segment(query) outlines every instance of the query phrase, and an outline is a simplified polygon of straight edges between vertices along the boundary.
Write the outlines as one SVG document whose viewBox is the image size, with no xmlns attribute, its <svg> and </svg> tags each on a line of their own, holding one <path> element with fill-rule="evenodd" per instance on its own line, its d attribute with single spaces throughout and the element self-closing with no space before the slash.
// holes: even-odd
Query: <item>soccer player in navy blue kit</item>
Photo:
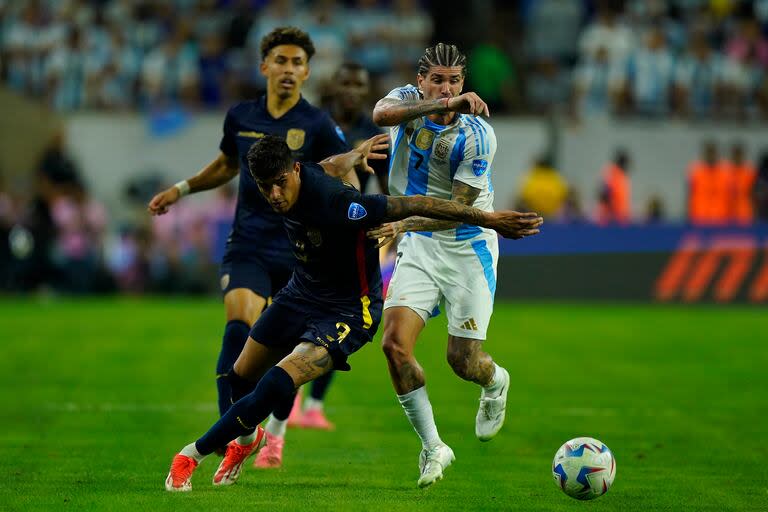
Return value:
<svg viewBox="0 0 768 512">
<path fill-rule="evenodd" d="M 286 284 L 296 263 L 282 221 L 260 194 L 248 170 L 246 154 L 253 142 L 268 134 L 282 137 L 297 160 L 319 161 L 329 156 L 347 151 L 342 132 L 325 112 L 309 104 L 301 95 L 301 86 L 309 77 L 309 62 L 315 51 L 309 36 L 295 27 L 276 28 L 261 41 L 262 62 L 259 69 L 267 80 L 267 92 L 261 99 L 238 103 L 229 110 L 225 118 L 219 156 L 196 175 L 156 195 L 149 204 L 150 213 L 157 215 L 165 213 L 171 205 L 187 194 L 219 187 L 239 174 L 239 189 L 236 213 L 221 268 L 220 282 L 223 293 L 227 319 L 221 350 L 216 367 L 219 412 L 222 416 L 231 404 L 229 384 L 223 376 L 229 371 L 243 348 L 251 328 L 267 304 L 267 300 Z M 271 444 L 271 466 L 280 465 L 286 420 L 292 406 L 292 402 L 275 411 L 274 417 L 267 426 Z"/>
<path fill-rule="evenodd" d="M 332 95 L 329 112 L 341 128 L 350 147 L 355 148 L 370 138 L 384 132 L 374 122 L 366 110 L 366 103 L 370 90 L 370 79 L 368 71 L 361 65 L 355 62 L 349 61 L 342 64 L 333 76 Z M 296 404 L 289 417 L 289 426 L 327 430 L 331 430 L 335 427 L 324 415 L 323 402 L 335 372 L 331 371 L 312 382 L 309 395 L 305 400 L 303 410 Z M 357 177 L 360 183 L 359 190 L 365 192 L 369 178 L 376 177 L 380 191 L 387 194 L 387 177 L 389 158 L 372 160 L 369 164 L 375 173 L 358 172 Z"/>
<path fill-rule="evenodd" d="M 367 160 L 376 151 L 386 148 L 387 135 L 380 135 L 369 140 L 351 152 L 324 160 L 320 165 L 295 162 L 284 139 L 267 135 L 252 146 L 247 155 L 248 165 L 260 192 L 268 201 L 273 210 L 282 216 L 298 262 L 290 281 L 274 298 L 272 304 L 256 322 L 242 352 L 226 378 L 230 382 L 234 404 L 199 440 L 186 446 L 174 458 L 164 486 L 170 491 L 191 491 L 191 476 L 201 460 L 226 443 L 227 451 L 213 478 L 214 485 L 228 485 L 235 482 L 247 457 L 264 445 L 264 432 L 258 425 L 277 407 L 292 399 L 298 387 L 334 369 L 349 370 L 347 357 L 372 340 L 380 321 L 383 304 L 377 242 L 368 238 L 367 231 L 378 225 L 415 215 L 462 222 L 494 229 L 503 236 L 517 238 L 536 234 L 542 221 L 536 214 L 512 212 L 486 212 L 451 201 L 422 196 L 397 197 L 361 194 L 359 190 L 328 174 L 351 178 L 356 170 L 370 170 Z"/>
</svg>

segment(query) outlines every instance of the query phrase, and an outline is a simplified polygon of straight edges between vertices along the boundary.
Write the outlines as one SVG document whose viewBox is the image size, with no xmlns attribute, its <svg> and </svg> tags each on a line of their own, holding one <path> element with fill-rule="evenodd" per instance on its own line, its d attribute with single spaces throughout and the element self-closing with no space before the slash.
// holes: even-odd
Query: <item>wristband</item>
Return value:
<svg viewBox="0 0 768 512">
<path fill-rule="evenodd" d="M 175 184 L 174 186 L 179 192 L 182 197 L 187 195 L 190 193 L 191 189 L 189 184 L 187 180 L 183 180 Z"/>
</svg>

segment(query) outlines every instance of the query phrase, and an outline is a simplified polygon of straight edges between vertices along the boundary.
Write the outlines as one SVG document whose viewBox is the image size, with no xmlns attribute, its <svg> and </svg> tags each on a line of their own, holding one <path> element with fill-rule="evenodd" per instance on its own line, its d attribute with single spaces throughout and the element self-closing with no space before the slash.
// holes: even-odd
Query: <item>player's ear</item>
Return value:
<svg viewBox="0 0 768 512">
<path fill-rule="evenodd" d="M 265 78 L 267 75 L 267 71 L 268 65 L 266 60 L 268 57 L 262 60 L 259 67 L 260 72 Z"/>
<path fill-rule="evenodd" d="M 300 164 L 297 160 L 296 162 L 294 162 L 293 168 L 294 172 L 299 173 L 300 171 Z"/>
</svg>

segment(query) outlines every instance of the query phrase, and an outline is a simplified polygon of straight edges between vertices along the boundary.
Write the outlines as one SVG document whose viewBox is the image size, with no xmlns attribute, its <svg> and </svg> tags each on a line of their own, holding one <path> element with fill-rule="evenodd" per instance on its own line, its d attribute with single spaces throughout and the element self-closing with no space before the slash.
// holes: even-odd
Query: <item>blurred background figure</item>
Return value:
<svg viewBox="0 0 768 512">
<path fill-rule="evenodd" d="M 596 223 L 601 224 L 627 224 L 632 221 L 631 186 L 629 175 L 630 160 L 626 149 L 617 149 L 612 161 L 603 168 L 600 188 L 600 199 L 596 216 Z"/>
<path fill-rule="evenodd" d="M 732 189 L 732 181 L 727 164 L 721 160 L 716 142 L 707 141 L 703 143 L 700 159 L 693 162 L 689 165 L 688 186 L 688 221 L 695 225 L 713 226 L 727 224 L 729 220 L 730 200 Z"/>
<path fill-rule="evenodd" d="M 546 219 L 555 218 L 561 213 L 569 194 L 569 188 L 567 182 L 554 167 L 551 156 L 543 154 L 536 158 L 533 165 L 523 179 L 520 194 L 515 202 L 515 209 L 522 211 L 534 211 Z"/>
<path fill-rule="evenodd" d="M 756 176 L 756 171 L 754 165 L 747 160 L 745 147 L 742 143 L 736 142 L 731 147 L 730 159 L 726 164 L 729 170 L 732 192 L 730 210 L 730 222 L 742 225 L 751 225 L 754 219 L 755 184 Z"/>
</svg>

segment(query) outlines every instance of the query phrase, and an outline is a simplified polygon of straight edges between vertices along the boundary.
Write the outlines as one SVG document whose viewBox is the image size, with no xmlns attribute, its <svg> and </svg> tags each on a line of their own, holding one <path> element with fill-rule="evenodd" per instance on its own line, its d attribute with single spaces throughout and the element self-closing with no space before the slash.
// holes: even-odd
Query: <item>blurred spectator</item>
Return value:
<svg viewBox="0 0 768 512">
<path fill-rule="evenodd" d="M 388 82 L 381 85 L 376 89 L 388 91 L 405 83 L 410 83 L 414 80 L 415 64 L 423 54 L 426 47 L 431 43 L 434 30 L 434 24 L 431 16 L 422 8 L 417 0 L 394 0 L 392 4 L 393 10 L 392 14 L 393 20 L 391 37 L 393 46 L 394 71 L 396 75 L 384 79 Z"/>
<path fill-rule="evenodd" d="M 394 29 L 395 18 L 391 12 L 379 6 L 377 0 L 356 0 L 346 16 L 346 29 L 349 40 L 349 57 L 363 65 L 371 74 L 374 79 L 378 79 L 390 72 L 393 68 L 393 44 L 396 40 L 396 33 Z"/>
<path fill-rule="evenodd" d="M 64 130 L 59 130 L 53 136 L 44 150 L 37 167 L 38 173 L 41 180 L 51 184 L 52 187 L 62 187 L 73 186 L 81 182 L 80 172 L 75 162 L 66 149 L 66 136 Z"/>
<path fill-rule="evenodd" d="M 729 219 L 730 201 L 732 186 L 731 176 L 726 165 L 720 159 L 716 144 L 710 140 L 703 144 L 701 159 L 691 163 L 688 175 L 688 220 L 695 225 L 722 225 L 727 223 Z"/>
<path fill-rule="evenodd" d="M 665 220 L 666 216 L 664 204 L 660 196 L 656 195 L 652 195 L 648 200 L 646 208 L 645 218 L 645 222 L 652 224 L 663 222 Z"/>
<path fill-rule="evenodd" d="M 631 220 L 631 184 L 628 174 L 630 159 L 625 149 L 618 149 L 612 161 L 603 169 L 600 193 L 600 198 L 596 220 L 600 224 L 628 224 Z"/>
<path fill-rule="evenodd" d="M 516 207 L 522 211 L 533 211 L 546 218 L 553 218 L 560 214 L 568 196 L 569 187 L 565 180 L 554 167 L 550 157 L 545 155 L 536 158 L 532 167 L 523 179 L 520 194 L 516 202 Z"/>
<path fill-rule="evenodd" d="M 576 61 L 581 24 L 584 14 L 584 3 L 580 0 L 526 0 L 521 8 L 523 18 L 525 22 L 525 44 L 527 57 L 535 61 L 544 59 L 558 63 L 572 63 Z"/>
<path fill-rule="evenodd" d="M 146 57 L 143 63 L 141 75 L 143 96 L 149 105 L 162 105 L 173 104 L 180 101 L 194 102 L 198 97 L 199 72 L 197 51 L 192 45 L 187 43 L 186 30 L 180 26 L 172 37 L 150 52 Z"/>
<path fill-rule="evenodd" d="M 596 52 L 593 58 L 587 58 L 580 63 L 575 70 L 573 80 L 572 111 L 576 119 L 589 118 L 595 116 L 604 116 L 614 111 L 621 91 L 621 65 L 611 64 L 608 52 L 605 47 L 600 47 Z"/>
<path fill-rule="evenodd" d="M 103 278 L 102 265 L 102 256 L 103 238 L 107 222 L 107 217 L 105 207 L 88 194 L 84 185 L 78 182 L 68 187 L 65 193 L 59 195 L 51 202 L 51 214 L 57 231 L 54 260 L 58 267 L 62 280 L 61 284 L 64 290 L 76 293 L 96 292 L 101 286 L 99 279 Z"/>
<path fill-rule="evenodd" d="M 571 77 L 566 68 L 553 58 L 540 58 L 535 61 L 529 71 L 525 86 L 525 95 L 528 107 L 533 114 L 546 114 L 559 111 L 560 107 L 567 106 L 571 91 Z"/>
<path fill-rule="evenodd" d="M 688 52 L 681 59 L 675 71 L 675 100 L 677 111 L 684 116 L 702 117 L 712 115 L 718 109 L 722 86 L 723 64 L 721 56 L 713 51 L 703 34 L 695 34 L 691 40 Z"/>
<path fill-rule="evenodd" d="M 87 104 L 94 80 L 100 69 L 101 63 L 88 50 L 82 32 L 78 29 L 73 29 L 69 32 L 65 44 L 55 49 L 46 60 L 44 70 L 49 100 L 56 110 L 67 111 L 79 109 Z"/>
<path fill-rule="evenodd" d="M 730 176 L 732 187 L 730 202 L 730 221 L 742 225 L 748 225 L 752 223 L 754 219 L 754 191 L 756 176 L 756 171 L 754 165 L 746 159 L 745 150 L 743 143 L 736 143 L 732 144 L 730 161 L 726 162 Z"/>
<path fill-rule="evenodd" d="M 624 98 L 631 104 L 634 112 L 643 115 L 658 116 L 668 113 L 670 102 L 670 92 L 672 83 L 674 58 L 667 47 L 664 32 L 658 27 L 652 27 L 643 34 L 642 45 L 631 52 L 626 65 L 622 67 L 623 75 L 621 79 Z"/>
<path fill-rule="evenodd" d="M 500 45 L 504 38 L 499 26 L 499 35 L 495 34 L 496 30 L 492 30 L 486 41 L 477 45 L 470 51 L 467 61 L 467 70 L 468 90 L 475 92 L 487 103 L 491 113 L 519 103 L 516 98 L 517 94 L 516 84 L 517 80 L 517 73 L 508 55 L 503 52 Z"/>
<path fill-rule="evenodd" d="M 725 52 L 728 57 L 742 62 L 748 59 L 750 55 L 754 55 L 755 60 L 758 65 L 763 68 L 768 68 L 768 39 L 762 34 L 758 21 L 754 18 L 749 16 L 741 19 L 737 22 L 736 29 L 733 35 L 726 44 Z"/>
<path fill-rule="evenodd" d="M 755 206 L 756 219 L 764 223 L 768 223 L 768 150 L 764 150 L 761 155 L 758 164 L 754 190 Z"/>
<path fill-rule="evenodd" d="M 597 59 L 600 51 L 605 49 L 608 62 L 612 64 L 620 64 L 624 61 L 635 44 L 632 31 L 620 21 L 619 15 L 620 13 L 615 2 L 604 0 L 599 2 L 597 13 L 595 18 L 585 29 L 580 36 L 579 45 L 581 60 Z"/>
<path fill-rule="evenodd" d="M 310 87 L 312 92 L 304 94 L 313 100 L 320 97 L 319 91 L 329 83 L 343 60 L 346 49 L 346 32 L 343 25 L 343 20 L 346 14 L 342 7 L 334 0 L 322 0 L 316 4 L 311 12 L 311 22 L 307 30 L 313 42 L 316 52 L 312 59 L 311 67 L 312 79 L 303 86 Z"/>
<path fill-rule="evenodd" d="M 219 35 L 215 34 L 208 34 L 200 41 L 199 58 L 199 79 L 200 89 L 199 94 L 201 102 L 205 107 L 213 108 L 221 105 L 227 89 L 227 61 L 222 41 Z"/>
</svg>

